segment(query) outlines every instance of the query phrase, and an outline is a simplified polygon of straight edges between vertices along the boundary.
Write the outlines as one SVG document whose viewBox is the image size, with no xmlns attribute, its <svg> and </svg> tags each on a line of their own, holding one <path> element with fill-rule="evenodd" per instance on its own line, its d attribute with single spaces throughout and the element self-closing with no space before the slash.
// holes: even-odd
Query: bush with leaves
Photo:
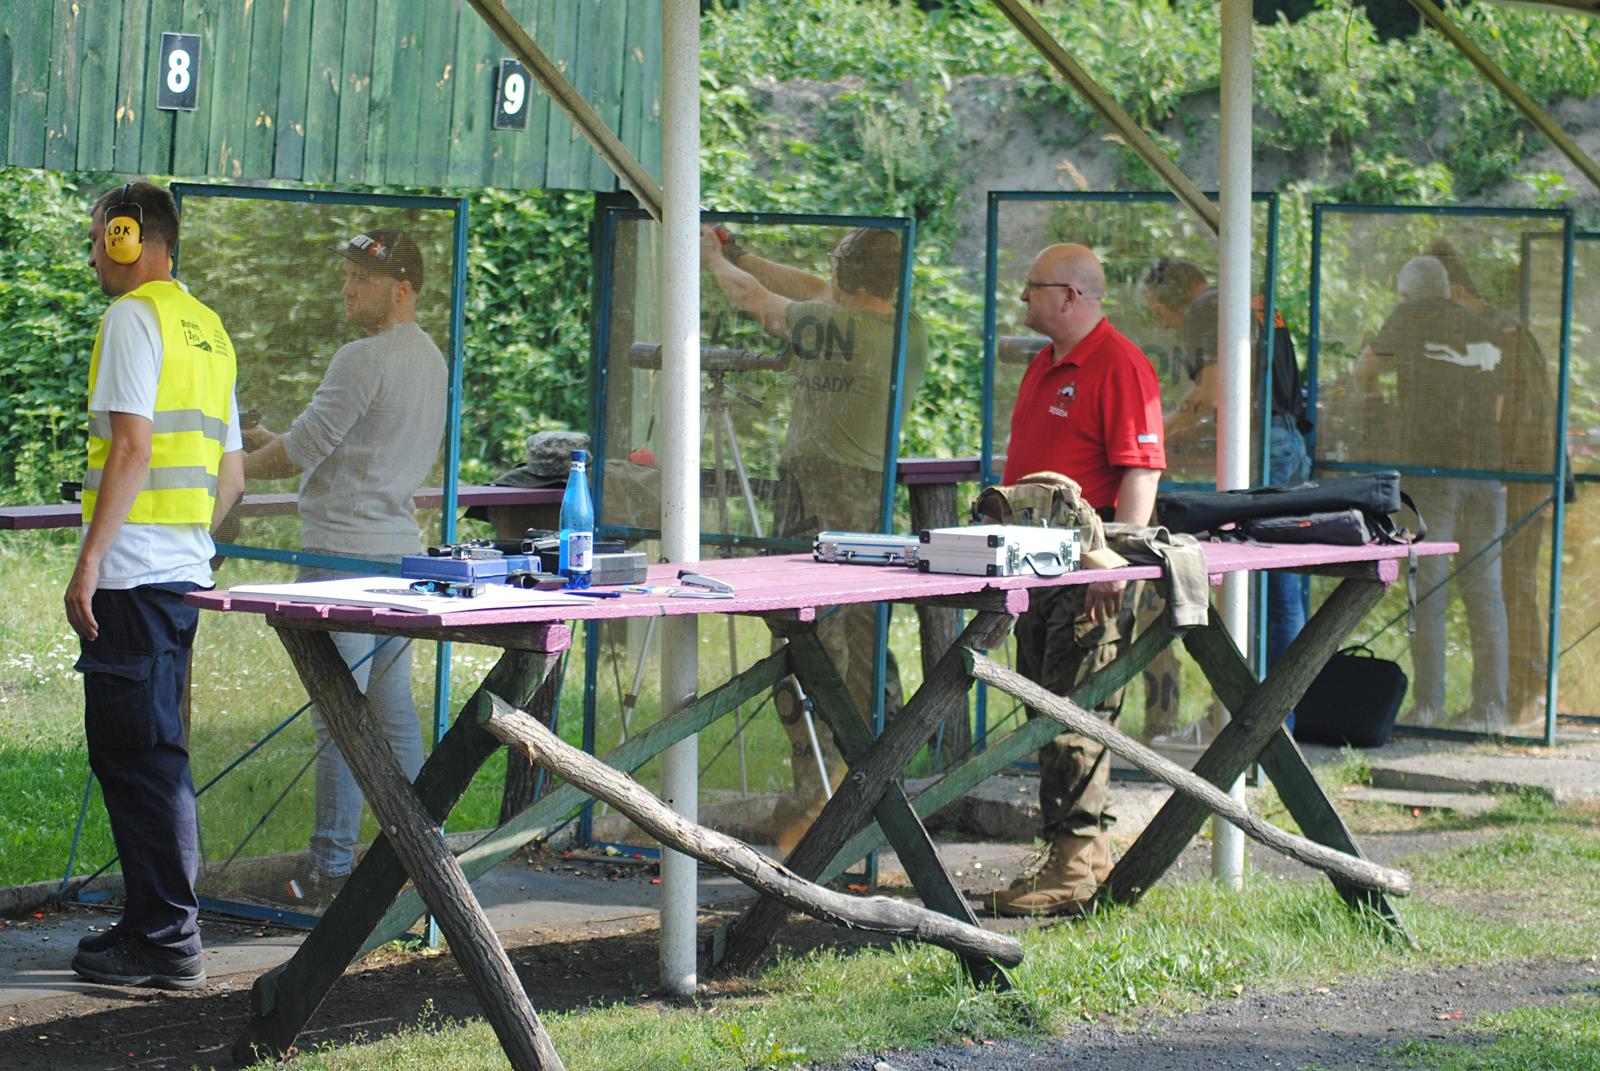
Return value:
<svg viewBox="0 0 1600 1071">
<path fill-rule="evenodd" d="M 95 190 L 79 189 L 77 176 L 7 168 L 0 171 L 9 195 L 0 202 L 0 337 L 5 339 L 6 357 L 0 364 L 0 485 L 13 497 L 39 502 L 55 499 L 58 481 L 82 476 L 85 417 L 83 389 L 103 299 L 87 261 L 87 207 Z"/>
</svg>

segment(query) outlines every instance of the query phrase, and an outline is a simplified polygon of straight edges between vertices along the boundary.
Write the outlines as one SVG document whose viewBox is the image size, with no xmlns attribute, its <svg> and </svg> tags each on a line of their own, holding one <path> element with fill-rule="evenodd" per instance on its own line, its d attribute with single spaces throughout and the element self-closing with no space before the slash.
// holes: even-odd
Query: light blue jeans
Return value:
<svg viewBox="0 0 1600 1071">
<path fill-rule="evenodd" d="M 1267 644 L 1269 665 L 1276 665 L 1305 624 L 1307 615 L 1304 580 L 1297 574 L 1274 572 L 1267 574 Z M 1284 487 L 1299 484 L 1310 478 L 1311 464 L 1304 438 L 1295 425 L 1294 417 L 1275 415 L 1270 430 L 1268 460 L 1268 482 L 1274 486 Z M 1292 731 L 1295 717 L 1291 711 L 1284 726 Z"/>
<path fill-rule="evenodd" d="M 418 713 L 412 690 L 412 645 L 410 640 L 355 633 L 332 633 L 332 638 L 360 690 L 366 695 L 388 745 L 408 779 L 414 780 L 424 760 Z M 359 786 L 315 706 L 310 713 L 319 750 L 314 769 L 315 790 L 314 827 L 309 844 L 310 867 L 322 876 L 341 876 L 352 870 L 364 799 Z M 301 580 L 326 579 L 345 574 L 305 567 L 298 576 Z M 356 666 L 370 652 L 373 657 Z"/>
<path fill-rule="evenodd" d="M 1506 500 L 1504 484 L 1494 480 L 1463 478 L 1417 478 L 1408 487 L 1428 528 L 1429 540 L 1459 543 L 1460 553 L 1454 557 L 1432 556 L 1418 559 L 1417 633 L 1412 640 L 1414 715 L 1417 724 L 1443 724 L 1446 719 L 1446 613 L 1450 597 L 1446 581 L 1452 569 L 1460 570 L 1454 578 L 1464 603 L 1471 640 L 1472 680 L 1471 715 L 1491 731 L 1502 727 L 1506 703 L 1508 655 L 1507 618 L 1503 594 L 1500 545 L 1495 542 L 1506 530 Z"/>
</svg>

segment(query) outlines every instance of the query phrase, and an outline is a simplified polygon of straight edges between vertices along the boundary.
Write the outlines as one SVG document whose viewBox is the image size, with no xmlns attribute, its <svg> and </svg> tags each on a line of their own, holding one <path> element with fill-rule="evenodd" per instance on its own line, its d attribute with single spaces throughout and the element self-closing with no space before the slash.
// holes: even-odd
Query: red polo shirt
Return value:
<svg viewBox="0 0 1600 1071">
<path fill-rule="evenodd" d="M 1012 483 L 1024 475 L 1041 470 L 1057 471 L 1079 482 L 1087 503 L 1098 509 L 1115 507 L 1124 468 L 1165 469 L 1163 418 L 1159 386 L 1153 367 L 1138 348 L 1104 318 L 1060 360 L 1053 359 L 1053 346 L 1046 346 L 1033 358 L 1023 378 L 1013 413 L 1003 483 Z"/>
</svg>

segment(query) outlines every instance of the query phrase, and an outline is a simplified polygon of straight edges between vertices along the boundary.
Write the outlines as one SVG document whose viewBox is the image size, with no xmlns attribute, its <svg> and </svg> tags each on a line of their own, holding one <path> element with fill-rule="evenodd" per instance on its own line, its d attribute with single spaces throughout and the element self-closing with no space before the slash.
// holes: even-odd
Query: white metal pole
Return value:
<svg viewBox="0 0 1600 1071">
<path fill-rule="evenodd" d="M 663 0 L 663 206 L 660 279 L 664 385 L 662 406 L 663 458 L 662 552 L 668 561 L 693 561 L 699 558 L 700 531 L 699 150 L 700 10 L 696 0 Z M 697 907 L 696 862 L 692 857 L 662 849 L 660 976 L 663 991 L 680 995 L 693 994 L 697 985 L 696 939 Z M 675 615 L 664 620 L 661 667 L 663 717 L 691 703 L 697 691 L 697 627 L 695 615 Z M 694 735 L 665 751 L 662 766 L 662 799 L 678 813 L 693 821 L 698 817 L 698 737 Z"/>
<path fill-rule="evenodd" d="M 1221 55 L 1219 295 L 1219 369 L 1217 486 L 1221 489 L 1244 488 L 1250 483 L 1251 361 L 1250 333 L 1252 145 L 1252 6 L 1249 0 L 1221 0 Z M 1213 818 L 1213 879 L 1236 890 L 1242 884 L 1246 840 L 1238 828 L 1219 817 Z M 1228 574 L 1221 595 L 1221 615 L 1227 628 L 1243 650 L 1248 648 L 1248 573 Z M 1230 795 L 1243 804 L 1244 789 L 1242 777 L 1229 788 Z"/>
</svg>

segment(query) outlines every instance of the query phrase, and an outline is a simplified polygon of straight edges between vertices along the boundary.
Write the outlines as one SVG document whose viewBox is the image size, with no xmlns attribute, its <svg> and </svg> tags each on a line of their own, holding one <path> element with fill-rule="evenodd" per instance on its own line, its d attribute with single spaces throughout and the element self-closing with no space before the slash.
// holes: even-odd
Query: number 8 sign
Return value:
<svg viewBox="0 0 1600 1071">
<path fill-rule="evenodd" d="M 493 124 L 493 129 L 525 130 L 531 89 L 527 69 L 517 59 L 505 58 L 500 61 Z"/>
<path fill-rule="evenodd" d="M 161 36 L 161 44 L 157 102 L 157 108 L 164 110 L 196 110 L 202 40 L 200 35 L 165 32 Z"/>
</svg>

